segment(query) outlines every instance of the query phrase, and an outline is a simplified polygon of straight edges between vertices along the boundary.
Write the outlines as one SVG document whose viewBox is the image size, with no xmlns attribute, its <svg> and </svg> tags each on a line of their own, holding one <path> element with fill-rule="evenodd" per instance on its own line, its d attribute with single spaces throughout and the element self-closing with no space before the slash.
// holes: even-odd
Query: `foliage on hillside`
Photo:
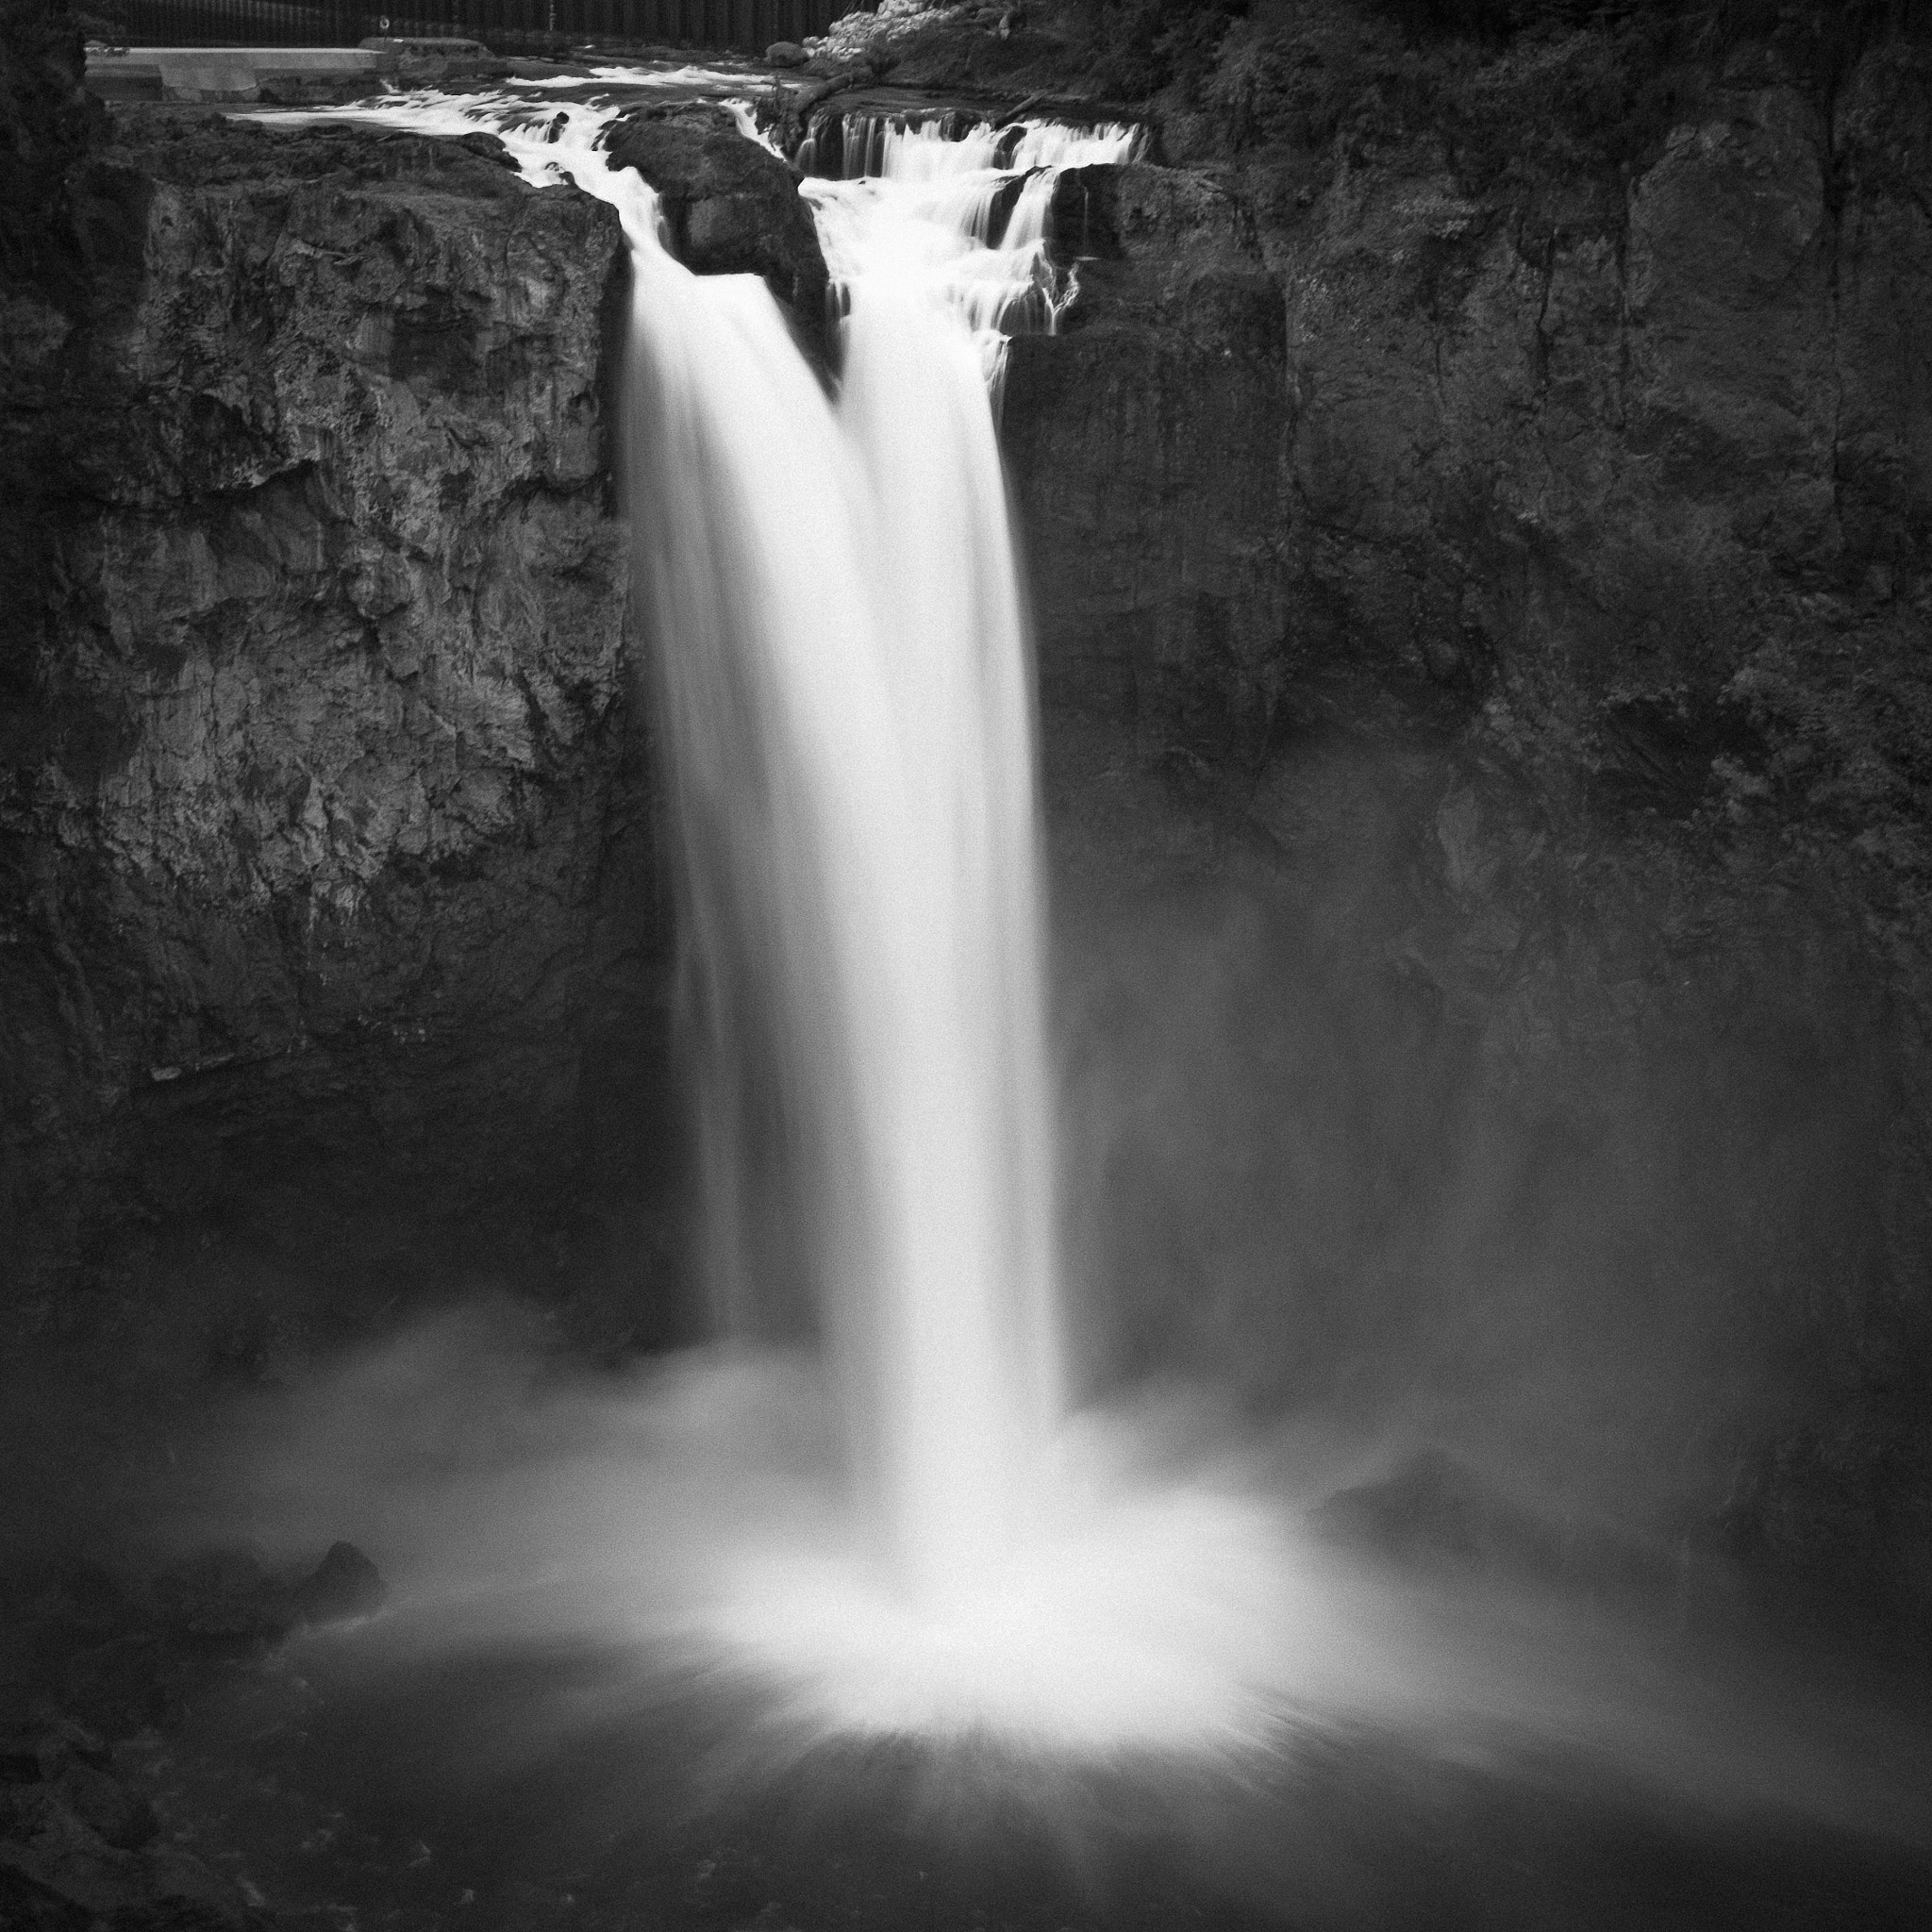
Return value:
<svg viewBox="0 0 1932 1932">
<path fill-rule="evenodd" d="M 1849 0 L 1849 4 L 1774 5 L 1762 0 L 1304 0 L 1193 9 L 1150 0 L 1102 6 L 1096 17 L 1100 70 L 1124 92 L 1139 78 L 1151 79 L 1171 117 L 1191 119 L 1193 142 L 1232 155 L 1269 145 L 1321 146 L 1345 132 L 1360 142 L 1434 133 L 1471 186 L 1483 186 L 1521 158 L 1570 168 L 1642 167 L 1690 94 L 1741 61 L 1768 65 L 1828 101 L 1861 53 L 1879 41 L 1932 29 L 1932 9 L 1914 0 Z M 1150 43 L 1166 64 L 1131 64 L 1146 32 L 1112 19 L 1113 15 L 1174 17 Z"/>
<path fill-rule="evenodd" d="M 1058 89 L 1145 108 L 1167 132 L 1171 158 L 1199 161 L 1245 158 L 1261 149 L 1322 149 L 1345 135 L 1354 152 L 1429 135 L 1470 187 L 1484 188 L 1517 164 L 1608 171 L 1645 165 L 1688 99 L 1742 62 L 1770 69 L 1830 102 L 1862 53 L 1887 39 L 1932 36 L 1932 0 L 1036 0 L 1002 10 L 934 5 L 922 31 L 903 0 L 891 23 L 897 77 L 930 84 L 991 83 Z M 1010 31 L 995 44 L 979 45 L 995 17 Z"/>
</svg>

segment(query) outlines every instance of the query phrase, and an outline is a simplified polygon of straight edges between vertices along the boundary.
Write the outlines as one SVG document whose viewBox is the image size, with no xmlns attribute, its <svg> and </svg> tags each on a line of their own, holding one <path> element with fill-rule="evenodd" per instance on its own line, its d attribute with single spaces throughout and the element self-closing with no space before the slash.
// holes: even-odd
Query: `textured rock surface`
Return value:
<svg viewBox="0 0 1932 1932">
<path fill-rule="evenodd" d="M 1172 166 L 1082 171 L 1060 181 L 1055 232 L 1084 290 L 1063 336 L 1015 344 L 1004 424 L 1039 601 L 1049 772 L 1065 922 L 1076 1224 L 1088 1274 L 1128 1307 L 1109 1334 L 1124 1358 L 1233 1367 L 1263 1408 L 1324 1402 L 1538 1467 L 1559 1496 L 1594 1497 L 1810 1574 L 1825 1596 L 1898 1607 L 1932 1598 L 1932 1474 L 1917 1422 L 1928 1374 L 1928 943 L 1926 539 L 1932 517 L 1926 52 L 1892 42 L 1822 80 L 1774 45 L 1740 46 L 1719 69 L 1615 68 L 1610 36 L 1551 34 L 1501 47 L 1410 46 L 1366 8 L 1307 5 L 1232 31 L 1209 77 L 1154 104 Z"/>
<path fill-rule="evenodd" d="M 135 1230 L 194 1229 L 196 1276 L 277 1266 L 376 1302 L 441 1274 L 548 1272 L 546 1244 L 568 1240 L 572 1188 L 592 1174 L 635 1192 L 636 1108 L 608 1109 L 658 1036 L 646 795 L 624 639 L 624 541 L 609 512 L 607 340 L 622 247 L 613 212 L 573 192 L 529 190 L 484 138 L 459 145 L 338 129 L 289 135 L 158 116 L 132 120 L 66 177 L 78 274 L 16 294 L 7 404 L 16 478 L 4 548 L 37 567 L 8 614 L 0 846 L 6 1244 L 13 1302 L 68 1321 L 87 1299 L 36 1300 L 49 1285 L 104 1286 L 96 1260 L 125 1276 Z"/>
<path fill-rule="evenodd" d="M 667 108 L 647 108 L 629 116 L 609 142 L 612 167 L 632 166 L 658 191 L 664 223 L 677 258 L 699 274 L 758 274 L 792 312 L 812 353 L 824 356 L 827 273 L 810 215 L 796 192 L 791 172 L 768 150 L 741 137 L 724 110 L 702 104 Z"/>
<path fill-rule="evenodd" d="M 1006 448 L 1015 470 L 1044 647 L 1041 668 L 1049 703 L 1099 704 L 1153 730 L 1158 713 L 1184 714 L 1219 747 L 1271 670 L 1284 625 L 1288 508 L 1284 454 L 1291 415 L 1282 298 L 1263 262 L 1249 211 L 1214 181 L 1177 170 L 1131 167 L 1070 171 L 1058 187 L 1053 216 L 1066 254 L 1076 257 L 1081 293 L 1062 337 L 1020 337 L 1010 348 L 1005 404 Z"/>
</svg>

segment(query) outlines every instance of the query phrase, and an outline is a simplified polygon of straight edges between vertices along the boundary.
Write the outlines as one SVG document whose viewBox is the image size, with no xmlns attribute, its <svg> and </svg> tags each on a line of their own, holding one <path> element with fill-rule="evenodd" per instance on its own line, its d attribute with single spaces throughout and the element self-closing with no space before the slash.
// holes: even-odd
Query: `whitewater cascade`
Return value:
<svg viewBox="0 0 1932 1932">
<path fill-rule="evenodd" d="M 769 1239 L 775 1189 L 777 1245 L 800 1244 L 837 1371 L 853 1456 L 895 1573 L 919 1594 L 939 1596 L 995 1560 L 1013 1534 L 1026 1471 L 1063 1404 L 1054 1309 L 1052 1152 L 1045 1077 L 1030 675 L 980 343 L 936 290 L 937 247 L 881 249 L 880 219 L 920 220 L 876 195 L 853 192 L 819 203 L 846 304 L 841 399 L 829 408 L 760 285 L 698 280 L 641 250 L 635 327 L 638 524 L 657 610 L 663 704 L 684 830 L 688 919 L 706 1068 L 704 1153 L 716 1274 L 740 1331 L 752 1327 L 784 1261 Z"/>
<path fill-rule="evenodd" d="M 632 252 L 630 489 L 680 842 L 689 1026 L 701 1071 L 699 1140 L 712 1295 L 724 1327 L 747 1339 L 795 1330 L 802 1298 L 816 1306 L 878 1556 L 903 1589 L 933 1601 L 993 1565 L 1024 1526 L 1029 1474 L 1067 1403 L 1056 1304 L 1054 1154 L 1046 1069 L 1032 676 L 991 404 L 1008 328 L 1054 326 L 1072 289 L 1045 258 L 1044 210 L 1058 166 L 1127 154 L 1135 132 L 1025 126 L 947 141 L 936 125 L 847 123 L 874 171 L 805 183 L 843 312 L 840 394 L 829 400 L 761 281 L 691 275 L 663 247 L 654 192 L 602 151 L 616 108 L 420 95 L 358 111 L 421 128 L 491 126 L 533 179 L 569 178 L 619 208 Z"/>
<path fill-rule="evenodd" d="M 899 1577 L 928 1598 L 986 1574 L 1021 1528 L 1027 1477 L 1066 1403 L 1056 1306 L 1054 1157 L 1046 1069 L 1031 668 L 988 386 L 1010 312 L 1057 292 L 1039 233 L 994 247 L 989 212 L 1005 183 L 1052 178 L 999 169 L 984 147 L 890 127 L 877 176 L 806 184 L 844 313 L 841 396 L 829 408 L 760 286 L 689 278 L 660 255 L 640 251 L 636 331 L 639 523 L 657 602 L 664 697 L 686 831 L 687 888 L 709 1066 L 706 1157 L 713 1229 L 735 1247 L 716 1266 L 744 1327 L 759 1298 L 742 1233 L 758 1209 L 746 1186 L 761 1166 L 747 1098 L 775 1075 L 780 1157 L 838 1371 L 854 1457 Z"/>
<path fill-rule="evenodd" d="M 691 275 L 664 247 L 655 193 L 603 146 L 625 106 L 423 92 L 317 113 L 441 134 L 495 133 L 531 181 L 570 180 L 617 208 L 632 252 L 629 492 L 667 776 L 675 794 L 687 1024 L 700 1097 L 699 1152 L 717 1328 L 745 1346 L 671 1364 L 623 1418 L 621 1459 L 488 1523 L 518 1554 L 497 1576 L 496 1615 L 609 1631 L 697 1670 L 744 1672 L 810 1729 L 1008 1735 L 1074 1748 L 1259 1742 L 1278 1711 L 1283 1631 L 1320 1613 L 1291 1589 L 1276 1516 L 1234 1470 L 1158 1475 L 1167 1425 L 1125 1407 L 1071 1414 L 1057 1307 L 1055 1164 L 1045 1050 L 1032 678 L 993 418 L 1008 333 L 1055 328 L 1075 289 L 1043 246 L 1057 168 L 1133 156 L 1132 129 L 975 128 L 846 115 L 839 161 L 803 181 L 834 280 L 843 356 L 833 401 L 760 280 Z M 834 1474 L 819 1458 L 820 1394 L 806 1392 L 788 1349 L 810 1308 L 846 1453 Z M 723 99 L 742 135 L 762 141 L 749 107 Z M 482 1604 L 465 1582 L 445 1615 Z"/>
</svg>

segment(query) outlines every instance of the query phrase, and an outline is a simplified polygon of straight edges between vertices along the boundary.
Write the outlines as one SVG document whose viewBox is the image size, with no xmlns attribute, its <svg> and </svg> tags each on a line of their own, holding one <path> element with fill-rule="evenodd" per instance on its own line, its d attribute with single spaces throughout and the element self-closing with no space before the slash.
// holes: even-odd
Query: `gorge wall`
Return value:
<svg viewBox="0 0 1932 1932">
<path fill-rule="evenodd" d="M 1414 40 L 1394 9 L 1316 3 L 1217 12 L 1211 38 L 1149 67 L 1124 40 L 1098 79 L 1154 123 L 1152 161 L 1062 178 L 1054 243 L 1082 286 L 1062 335 L 1013 344 L 1002 426 L 1038 605 L 1076 1262 L 1099 1371 L 1201 1369 L 1266 1418 L 1310 1409 L 1538 1471 L 1549 1507 L 1730 1550 L 1891 1611 L 1932 1596 L 1932 1475 L 1918 1423 L 1929 1372 L 1925 682 L 1931 68 L 1915 43 L 1885 41 L 1824 75 L 1763 35 L 1717 55 L 1566 25 L 1511 38 Z M 136 1331 L 175 1292 L 221 1360 L 270 1374 L 283 1327 L 348 1325 L 438 1281 L 611 1287 L 602 1334 L 649 1341 L 677 1326 L 664 1246 L 678 1141 L 665 1072 L 667 935 L 654 878 L 648 723 L 636 701 L 608 446 L 621 249 L 607 208 L 519 182 L 483 142 L 282 133 L 159 114 L 90 125 L 54 44 L 43 115 L 22 108 L 48 220 L 8 238 L 8 557 L 0 850 L 7 1306 L 22 1332 Z M 895 82 L 1079 90 L 1095 8 L 1035 7 L 1018 36 L 945 25 L 899 48 Z M 812 272 L 786 237 L 717 255 L 797 291 Z"/>
<path fill-rule="evenodd" d="M 1378 8 L 1307 4 L 1229 25 L 1214 64 L 1152 104 L 1168 163 L 1065 175 L 1053 212 L 1083 292 L 1061 337 L 1014 344 L 1005 425 L 1039 602 L 1049 774 L 1068 948 L 1076 1209 L 1093 1278 L 1128 1309 L 1121 1357 L 1233 1374 L 1264 1413 L 1315 1400 L 1541 1472 L 1563 1509 L 1632 1511 L 1809 1577 L 1835 1602 L 1923 1603 L 1932 1585 L 1932 1468 L 1917 1424 L 1928 1366 L 1927 838 L 1926 533 L 1932 522 L 1926 50 L 1892 40 L 1831 72 L 1776 35 L 1677 64 L 1638 33 L 1558 25 L 1499 42 L 1412 42 Z"/>
<path fill-rule="evenodd" d="M 662 1088 L 660 958 L 641 720 L 626 669 L 624 540 L 612 514 L 608 441 L 622 243 L 612 211 L 573 192 L 532 192 L 491 147 L 328 130 L 277 138 L 211 116 L 123 120 L 66 168 L 61 223 L 9 293 L 7 750 L 0 812 L 6 1237 L 14 1323 L 142 1322 L 166 1281 L 185 1282 L 221 1353 L 258 1365 L 303 1325 L 305 1288 L 343 1319 L 466 1274 L 530 1280 L 606 1262 L 599 1219 L 641 1191 Z M 648 1274 L 648 1242 L 622 1272 Z"/>
</svg>

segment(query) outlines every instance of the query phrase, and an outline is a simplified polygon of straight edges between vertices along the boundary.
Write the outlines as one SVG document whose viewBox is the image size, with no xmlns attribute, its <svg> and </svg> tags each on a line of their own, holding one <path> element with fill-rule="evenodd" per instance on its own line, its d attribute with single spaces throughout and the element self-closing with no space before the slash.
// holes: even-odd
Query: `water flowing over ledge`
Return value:
<svg viewBox="0 0 1932 1932">
<path fill-rule="evenodd" d="M 633 254 L 627 487 L 675 814 L 688 1050 L 695 1075 L 708 1285 L 719 1334 L 741 1344 L 812 1330 L 821 1338 L 853 1509 L 763 1524 L 709 1565 L 713 1593 L 671 1623 L 790 1687 L 828 1724 L 864 1729 L 991 1727 L 1086 1742 L 1236 1735 L 1252 1728 L 1275 1544 L 1264 1513 L 1227 1496 L 1102 1492 L 1058 1445 L 1071 1403 L 1059 1324 L 1053 1111 L 1047 1070 L 1032 667 L 992 416 L 1007 335 L 1055 327 L 1076 288 L 1046 257 L 1045 212 L 1059 166 L 1132 152 L 1134 129 L 967 128 L 884 122 L 851 127 L 844 179 L 806 179 L 841 312 L 839 394 L 829 400 L 755 275 L 694 276 L 667 251 L 654 191 L 606 151 L 621 108 L 421 94 L 355 112 L 422 132 L 494 132 L 533 181 L 569 180 L 617 207 Z"/>
</svg>

